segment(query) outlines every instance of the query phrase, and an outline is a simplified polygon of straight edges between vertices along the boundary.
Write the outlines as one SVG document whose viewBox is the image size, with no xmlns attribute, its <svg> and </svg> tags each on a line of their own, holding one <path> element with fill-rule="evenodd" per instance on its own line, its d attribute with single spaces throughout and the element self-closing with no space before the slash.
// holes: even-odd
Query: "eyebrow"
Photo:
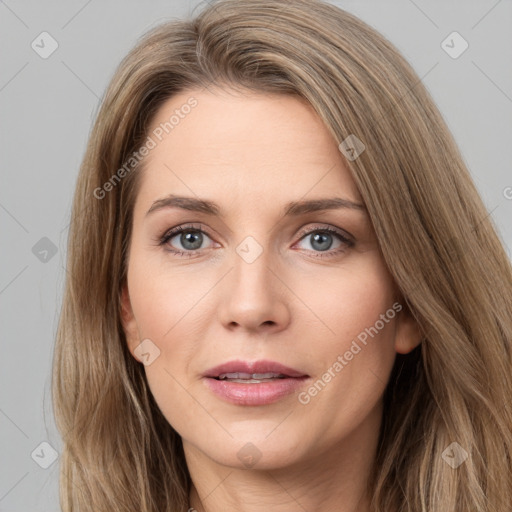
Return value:
<svg viewBox="0 0 512 512">
<path fill-rule="evenodd" d="M 365 205 L 342 198 L 334 197 L 320 199 L 293 201 L 284 206 L 284 216 L 299 216 L 307 213 L 338 209 L 348 209 L 366 212 Z M 156 211 L 167 208 L 178 208 L 189 211 L 193 211 L 218 216 L 221 210 L 217 204 L 211 201 L 190 197 L 178 196 L 171 194 L 155 201 L 147 212 L 146 216 Z"/>
</svg>

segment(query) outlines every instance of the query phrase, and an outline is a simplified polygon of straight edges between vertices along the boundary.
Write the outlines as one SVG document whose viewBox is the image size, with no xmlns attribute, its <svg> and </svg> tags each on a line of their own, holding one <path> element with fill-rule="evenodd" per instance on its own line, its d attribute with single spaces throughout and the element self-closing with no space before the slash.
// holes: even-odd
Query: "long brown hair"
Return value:
<svg viewBox="0 0 512 512">
<path fill-rule="evenodd" d="M 76 186 L 68 244 L 67 279 L 54 356 L 52 391 L 56 421 L 65 445 L 61 463 L 61 505 L 64 512 L 185 512 L 188 507 L 189 478 L 180 437 L 161 414 L 147 385 L 144 369 L 128 352 L 120 318 L 120 291 L 126 275 L 126 258 L 140 163 L 125 164 L 147 140 L 149 122 L 163 102 L 178 92 L 214 84 L 268 93 L 293 94 L 310 102 L 338 144 L 353 134 L 367 147 L 360 157 L 346 161 L 368 210 L 386 263 L 405 301 L 425 335 L 422 344 L 407 356 L 398 355 L 385 397 L 385 407 L 374 471 L 370 483 L 374 512 L 506 512 L 512 505 L 512 267 L 449 131 L 425 87 L 398 51 L 371 27 L 341 9 L 317 0 L 220 0 L 207 7 L 192 20 L 166 22 L 146 34 L 120 64 L 108 88 L 92 130 Z M 446 462 L 455 452 L 468 456 L 456 469 Z"/>
</svg>

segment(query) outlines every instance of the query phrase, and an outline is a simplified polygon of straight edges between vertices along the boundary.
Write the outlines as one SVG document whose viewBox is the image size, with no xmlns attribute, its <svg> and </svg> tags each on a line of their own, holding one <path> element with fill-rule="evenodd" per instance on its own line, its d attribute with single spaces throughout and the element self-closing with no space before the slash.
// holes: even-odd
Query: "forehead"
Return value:
<svg viewBox="0 0 512 512">
<path fill-rule="evenodd" d="M 213 197 L 230 204 L 239 202 L 239 207 L 258 208 L 278 200 L 279 204 L 309 196 L 333 195 L 337 193 L 350 200 L 360 202 L 361 198 L 336 143 L 319 117 L 308 103 L 294 96 L 214 89 L 210 90 L 189 90 L 176 95 L 166 101 L 153 118 L 148 134 L 156 144 L 146 157 L 139 195 L 141 201 L 146 203 L 168 193 Z"/>
</svg>

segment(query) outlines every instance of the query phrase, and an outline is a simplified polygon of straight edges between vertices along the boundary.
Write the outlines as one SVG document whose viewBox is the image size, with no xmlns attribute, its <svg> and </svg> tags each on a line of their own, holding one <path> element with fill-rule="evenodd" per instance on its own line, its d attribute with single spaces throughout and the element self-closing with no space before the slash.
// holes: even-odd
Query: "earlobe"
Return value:
<svg viewBox="0 0 512 512">
<path fill-rule="evenodd" d="M 398 314 L 396 323 L 395 346 L 396 352 L 402 354 L 408 354 L 421 343 L 423 336 L 420 328 L 417 322 L 406 306 Z"/>
<path fill-rule="evenodd" d="M 138 346 L 139 342 L 138 330 L 135 318 L 133 312 L 129 295 L 127 284 L 124 284 L 121 290 L 120 298 L 121 306 L 121 319 L 129 351 L 134 357 L 138 360 L 134 353 L 135 348 Z"/>
</svg>

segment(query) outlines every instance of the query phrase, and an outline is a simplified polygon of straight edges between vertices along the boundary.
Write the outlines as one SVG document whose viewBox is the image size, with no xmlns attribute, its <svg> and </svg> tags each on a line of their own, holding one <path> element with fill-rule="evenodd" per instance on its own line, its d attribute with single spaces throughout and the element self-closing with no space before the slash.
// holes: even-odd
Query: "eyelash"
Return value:
<svg viewBox="0 0 512 512">
<path fill-rule="evenodd" d="M 325 226 L 325 227 L 312 229 L 302 233 L 301 234 L 300 240 L 314 233 L 327 233 L 336 235 L 342 243 L 348 247 L 339 248 L 333 251 L 332 250 L 324 251 L 315 251 L 314 257 L 325 258 L 333 257 L 345 251 L 346 249 L 354 246 L 354 242 L 340 232 L 340 231 L 329 226 Z M 205 234 L 210 238 L 208 232 L 204 230 L 202 225 L 196 226 L 190 224 L 178 226 L 167 231 L 160 237 L 157 240 L 159 246 L 163 246 L 178 234 L 185 232 L 199 232 Z M 190 251 L 183 251 L 167 247 L 165 250 L 174 254 L 180 257 L 192 257 L 202 250 L 201 249 Z"/>
</svg>

